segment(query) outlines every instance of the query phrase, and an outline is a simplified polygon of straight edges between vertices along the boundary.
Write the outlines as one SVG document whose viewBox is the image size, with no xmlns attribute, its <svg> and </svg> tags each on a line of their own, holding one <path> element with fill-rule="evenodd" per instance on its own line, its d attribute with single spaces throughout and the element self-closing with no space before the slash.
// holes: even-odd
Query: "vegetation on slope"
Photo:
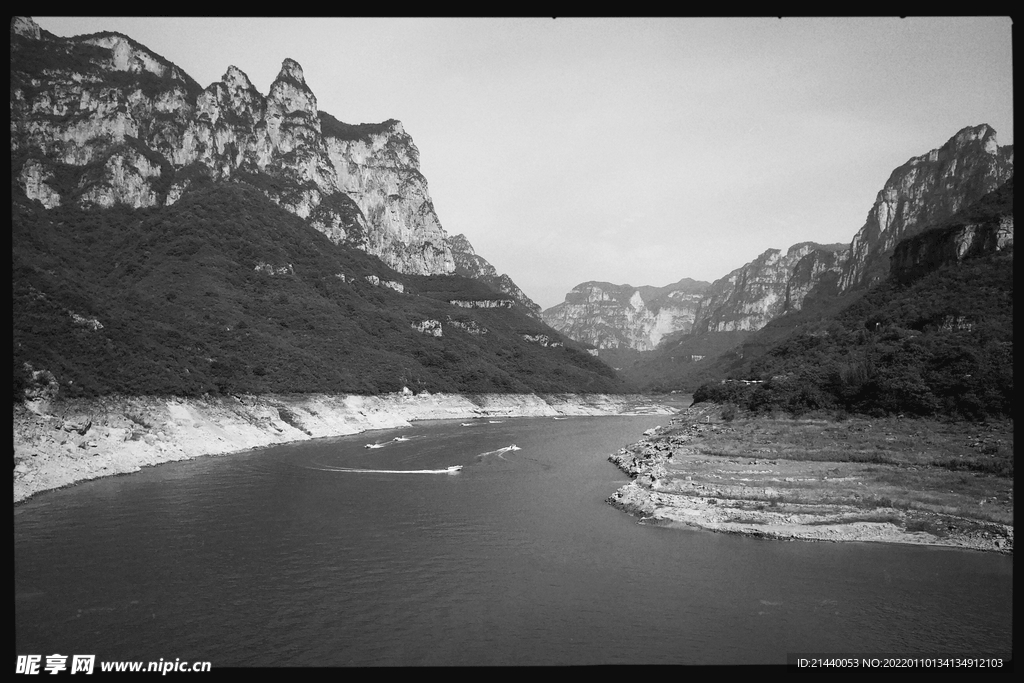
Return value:
<svg viewBox="0 0 1024 683">
<path fill-rule="evenodd" d="M 471 300 L 504 297 L 463 278 L 412 278 L 388 269 L 377 257 L 334 243 L 245 184 L 209 182 L 169 207 L 148 209 L 59 207 L 48 211 L 28 200 L 12 182 L 12 279 L 14 343 L 14 396 L 20 400 L 31 381 L 29 369 L 51 371 L 65 396 L 94 396 L 114 393 L 176 395 L 285 392 L 377 393 L 402 390 L 468 392 L 616 392 L 625 388 L 611 369 L 541 323 L 513 309 L 464 309 L 447 304 L 447 297 Z M 443 337 L 426 336 L 412 326 L 433 319 L 443 324 Z M 565 345 L 550 348 L 525 340 L 523 335 L 546 334 Z M 405 294 L 368 281 L 369 276 L 405 284 Z M 471 322 L 487 333 L 473 335 Z"/>
<path fill-rule="evenodd" d="M 834 318 L 783 341 L 751 365 L 750 376 L 763 380 L 761 384 L 728 383 L 702 385 L 694 399 L 735 402 L 758 412 L 781 408 L 796 413 L 814 409 L 839 410 L 870 414 L 951 415 L 972 419 L 1010 415 L 1013 397 L 1012 320 L 1013 282 L 1012 249 L 939 269 L 906 286 L 884 282 Z"/>
<path fill-rule="evenodd" d="M 763 348 L 757 349 L 748 341 L 733 358 L 719 361 L 735 379 L 759 379 L 759 383 L 732 381 L 705 383 L 695 394 L 695 401 L 731 402 L 759 412 L 781 409 L 796 413 L 817 409 L 846 411 L 876 415 L 952 416 L 974 420 L 1010 415 L 1013 390 L 1013 242 L 1006 249 L 986 254 L 962 254 L 960 263 L 948 255 L 946 265 L 932 257 L 929 263 L 905 264 L 886 281 L 868 291 L 856 293 L 843 309 L 832 314 L 836 299 L 825 296 L 817 307 L 776 320 L 756 336 Z M 906 239 L 897 251 L 909 241 L 929 240 L 939 246 L 963 226 L 992 226 L 1013 213 L 1012 181 L 929 230 Z"/>
</svg>

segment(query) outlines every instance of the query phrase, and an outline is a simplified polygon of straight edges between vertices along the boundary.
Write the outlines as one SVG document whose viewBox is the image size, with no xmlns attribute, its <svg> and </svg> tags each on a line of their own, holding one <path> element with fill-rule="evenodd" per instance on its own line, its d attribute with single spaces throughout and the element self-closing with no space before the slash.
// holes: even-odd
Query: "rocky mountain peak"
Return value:
<svg viewBox="0 0 1024 683">
<path fill-rule="evenodd" d="M 230 65 L 222 78 L 223 83 L 233 90 L 255 90 L 255 88 L 246 74 L 236 66 Z"/>
<path fill-rule="evenodd" d="M 449 244 L 452 250 L 462 253 L 468 256 L 476 256 L 476 252 L 464 234 L 460 234 L 449 237 Z"/>
<path fill-rule="evenodd" d="M 28 38 L 38 40 L 41 35 L 41 28 L 29 17 L 13 17 L 11 21 L 11 32 Z"/>
<path fill-rule="evenodd" d="M 305 81 L 302 67 L 294 60 L 290 58 L 286 58 L 283 62 L 279 73 L 275 80 L 291 80 L 305 87 L 308 87 Z"/>
<path fill-rule="evenodd" d="M 950 141 L 951 145 L 956 148 L 963 147 L 975 141 L 981 141 L 982 145 L 987 152 L 994 153 L 998 146 L 996 142 L 996 131 L 987 124 L 980 124 L 979 126 L 967 127 L 958 132 Z"/>
</svg>

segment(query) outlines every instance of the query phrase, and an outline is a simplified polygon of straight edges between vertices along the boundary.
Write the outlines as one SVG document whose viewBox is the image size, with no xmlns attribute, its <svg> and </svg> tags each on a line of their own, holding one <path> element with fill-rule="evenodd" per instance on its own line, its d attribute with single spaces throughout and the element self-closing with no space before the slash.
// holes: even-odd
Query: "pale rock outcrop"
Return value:
<svg viewBox="0 0 1024 683">
<path fill-rule="evenodd" d="M 448 304 L 463 308 L 513 308 L 516 302 L 509 299 L 483 299 L 481 300 L 450 300 Z"/>
<path fill-rule="evenodd" d="M 446 316 L 446 321 L 448 325 L 461 329 L 470 334 L 476 336 L 486 335 L 489 331 L 485 328 L 481 326 L 474 320 L 460 320 L 454 319 L 450 316 Z"/>
<path fill-rule="evenodd" d="M 533 334 L 525 333 L 520 335 L 525 341 L 539 345 L 546 348 L 556 348 L 563 347 L 564 343 L 545 334 Z"/>
<path fill-rule="evenodd" d="M 389 280 L 382 280 L 378 277 L 374 275 L 368 275 L 364 278 L 373 285 L 379 287 L 381 286 L 389 288 L 400 293 L 404 293 L 404 285 L 398 282 Z"/>
<path fill-rule="evenodd" d="M 429 319 L 410 325 L 413 329 L 423 334 L 430 336 L 439 337 L 443 337 L 443 331 L 441 322 L 439 320 Z"/>
<path fill-rule="evenodd" d="M 589 282 L 578 285 L 566 297 L 564 302 L 542 312 L 542 320 L 553 328 L 575 340 L 601 348 L 615 348 L 626 347 L 644 351 L 653 350 L 665 336 L 677 331 L 689 331 L 708 283 L 686 279 L 666 287 L 635 287 L 601 282 Z"/>
<path fill-rule="evenodd" d="M 288 263 L 281 266 L 275 266 L 272 264 L 264 262 L 258 262 L 254 267 L 255 271 L 267 274 L 273 276 L 294 275 L 294 270 L 292 264 Z"/>
<path fill-rule="evenodd" d="M 39 201 L 45 208 L 49 209 L 60 205 L 61 199 L 60 195 L 48 184 L 53 181 L 53 173 L 46 168 L 38 160 L 30 159 L 22 168 L 19 180 L 28 198 Z"/>
</svg>

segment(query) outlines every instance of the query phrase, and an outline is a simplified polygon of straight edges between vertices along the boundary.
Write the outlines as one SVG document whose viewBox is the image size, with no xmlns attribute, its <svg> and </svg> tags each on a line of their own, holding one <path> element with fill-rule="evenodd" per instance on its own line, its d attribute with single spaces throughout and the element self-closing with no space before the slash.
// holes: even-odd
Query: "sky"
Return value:
<svg viewBox="0 0 1024 683">
<path fill-rule="evenodd" d="M 42 28 L 62 37 L 108 30 L 124 33 L 184 69 L 203 87 L 221 79 L 229 64 L 240 68 L 265 95 L 287 57 L 299 62 L 320 109 L 349 124 L 399 119 L 415 142 L 438 217 L 448 235 L 465 234 L 479 254 L 512 279 L 544 309 L 558 304 L 575 285 L 592 280 L 621 284 L 662 286 L 687 278 L 713 282 L 772 248 L 784 250 L 798 242 L 850 243 L 893 169 L 940 146 L 963 127 L 987 123 L 997 130 L 999 145 L 1013 144 L 1011 19 L 1007 17 L 865 18 L 315 18 L 33 17 Z"/>
</svg>

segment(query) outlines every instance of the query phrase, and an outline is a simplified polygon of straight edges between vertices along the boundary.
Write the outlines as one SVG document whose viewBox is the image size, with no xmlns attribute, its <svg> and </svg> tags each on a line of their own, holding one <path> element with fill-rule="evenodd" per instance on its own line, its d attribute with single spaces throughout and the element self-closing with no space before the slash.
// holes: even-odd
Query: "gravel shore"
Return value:
<svg viewBox="0 0 1024 683">
<path fill-rule="evenodd" d="M 610 504 L 640 517 L 644 523 L 697 528 L 777 539 L 878 542 L 919 544 L 1013 553 L 1012 479 L 923 465 L 920 444 L 902 460 L 897 437 L 869 424 L 867 428 L 855 421 L 829 425 L 823 421 L 787 421 L 782 430 L 769 417 L 746 421 L 744 435 L 792 433 L 794 441 L 809 431 L 831 437 L 838 430 L 859 431 L 861 441 L 884 443 L 888 450 L 871 451 L 869 460 L 850 448 L 832 460 L 825 454 L 815 459 L 786 458 L 787 443 L 770 442 L 774 448 L 756 448 L 753 442 L 745 455 L 725 446 L 737 429 L 721 419 L 722 407 L 699 403 L 672 420 L 671 424 L 648 431 L 645 439 L 610 456 L 610 460 L 633 478 L 609 499 Z M 877 435 L 862 435 L 875 428 Z"/>
</svg>

